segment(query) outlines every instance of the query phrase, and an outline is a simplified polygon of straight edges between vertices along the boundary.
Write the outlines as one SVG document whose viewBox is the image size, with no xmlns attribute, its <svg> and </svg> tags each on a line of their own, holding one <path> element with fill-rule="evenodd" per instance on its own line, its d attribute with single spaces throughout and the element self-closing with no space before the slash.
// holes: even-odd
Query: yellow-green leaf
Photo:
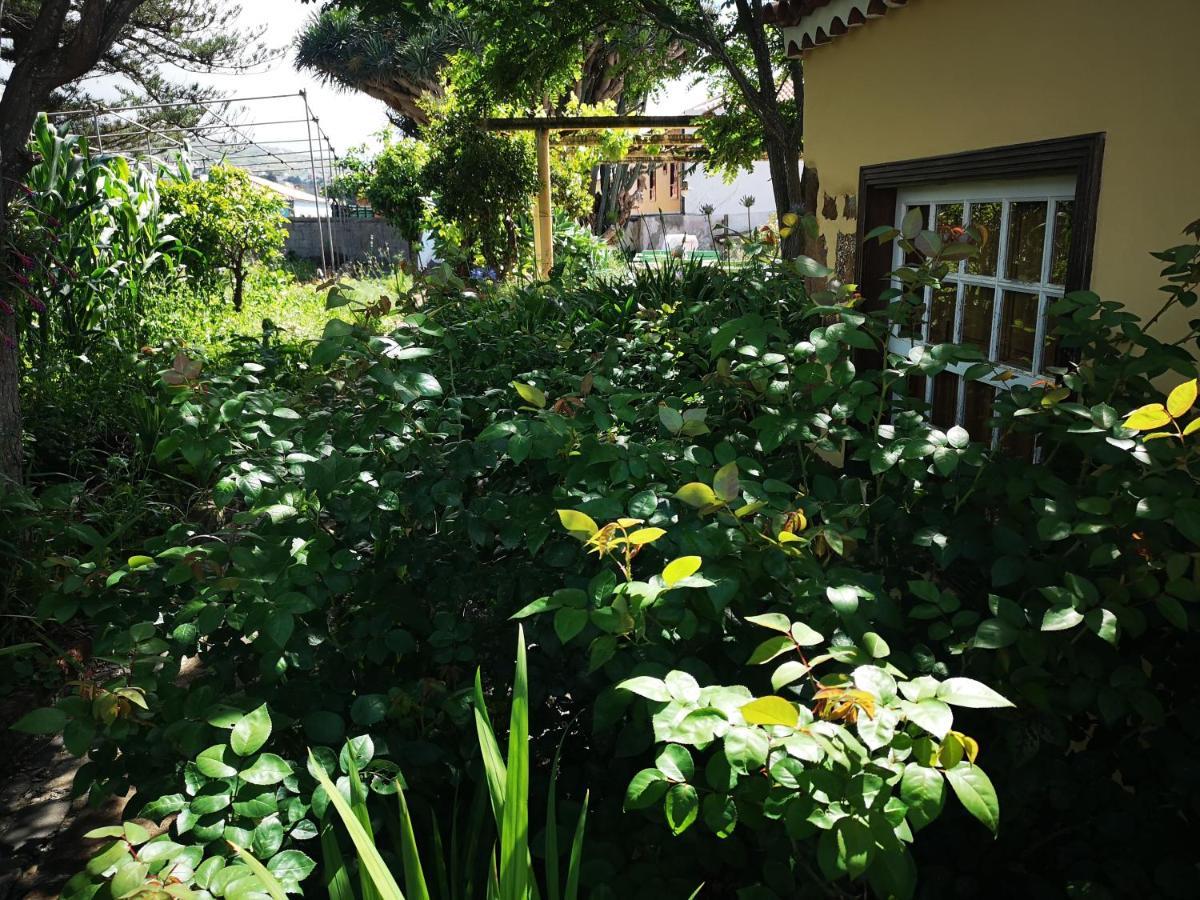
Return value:
<svg viewBox="0 0 1200 900">
<path fill-rule="evenodd" d="M 631 533 L 628 537 L 628 543 L 636 545 L 642 545 L 652 543 L 666 534 L 665 529 L 654 527 L 639 529 Z"/>
<path fill-rule="evenodd" d="M 1200 429 L 1200 417 L 1198 417 L 1192 421 L 1184 428 L 1182 432 L 1184 436 L 1190 435 L 1199 429 Z"/>
<path fill-rule="evenodd" d="M 1197 379 L 1193 379 L 1178 386 L 1172 390 L 1167 400 L 1166 407 L 1170 415 L 1174 418 L 1179 418 L 1189 411 L 1196 402 L 1198 391 L 1198 384 Z"/>
<path fill-rule="evenodd" d="M 698 556 L 687 556 L 675 559 L 666 566 L 662 573 L 662 578 L 667 587 L 671 587 L 678 582 L 693 575 L 701 567 L 702 559 Z"/>
<path fill-rule="evenodd" d="M 718 497 L 711 487 L 699 482 L 693 482 L 683 486 L 674 496 L 687 505 L 698 509 L 719 504 Z"/>
<path fill-rule="evenodd" d="M 719 469 L 714 478 L 713 487 L 716 495 L 721 501 L 731 502 L 737 498 L 740 492 L 739 473 L 736 462 L 730 462 Z"/>
<path fill-rule="evenodd" d="M 1160 402 L 1146 405 L 1130 413 L 1123 424 L 1126 429 L 1137 431 L 1145 431 L 1166 425 L 1171 421 L 1171 417 L 1166 408 Z"/>
<path fill-rule="evenodd" d="M 770 696 L 757 699 L 741 707 L 741 712 L 746 722 L 752 725 L 780 725 L 795 728 L 799 721 L 799 715 L 794 705 L 783 698 L 776 696 Z"/>
<path fill-rule="evenodd" d="M 600 528 L 593 519 L 587 515 L 576 510 L 560 509 L 557 512 L 563 527 L 578 539 L 585 541 L 592 537 Z"/>
<path fill-rule="evenodd" d="M 531 385 L 513 381 L 512 385 L 523 400 L 531 405 L 543 410 L 546 405 L 546 396 L 542 391 Z"/>
</svg>

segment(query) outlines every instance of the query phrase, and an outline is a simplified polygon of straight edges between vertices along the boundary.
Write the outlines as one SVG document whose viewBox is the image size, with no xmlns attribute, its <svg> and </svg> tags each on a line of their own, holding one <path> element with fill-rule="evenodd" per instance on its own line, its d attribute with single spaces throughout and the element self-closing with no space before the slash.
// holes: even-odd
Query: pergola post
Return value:
<svg viewBox="0 0 1200 900">
<path fill-rule="evenodd" d="M 537 198 L 535 229 L 535 259 L 539 279 L 544 280 L 548 279 L 554 263 L 553 244 L 553 220 L 550 163 L 550 130 L 546 128 L 537 128 L 536 135 L 537 167 L 539 190 Z"/>
</svg>

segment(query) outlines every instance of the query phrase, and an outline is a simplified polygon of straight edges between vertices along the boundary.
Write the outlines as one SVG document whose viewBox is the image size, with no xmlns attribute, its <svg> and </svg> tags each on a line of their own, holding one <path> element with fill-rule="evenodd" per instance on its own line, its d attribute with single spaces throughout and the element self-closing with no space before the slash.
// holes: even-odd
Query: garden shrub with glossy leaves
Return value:
<svg viewBox="0 0 1200 900">
<path fill-rule="evenodd" d="M 384 335 L 371 315 L 334 321 L 300 362 L 271 371 L 260 363 L 214 371 L 185 355 L 164 374 L 166 421 L 158 465 L 198 488 L 190 516 L 127 560 L 104 554 L 58 562 L 40 614 L 91 623 L 96 643 L 77 685 L 17 726 L 42 733 L 68 727 L 72 751 L 91 754 L 76 787 L 99 795 L 138 787 L 132 811 L 165 816 L 167 804 L 248 843 L 274 815 L 286 835 L 258 848 L 301 853 L 328 872 L 351 853 L 344 837 L 311 834 L 319 795 L 304 766 L 308 747 L 342 773 L 388 848 L 397 771 L 435 844 L 482 780 L 473 736 L 471 666 L 508 660 L 514 614 L 530 632 L 530 703 L 560 723 L 530 738 L 532 759 L 548 761 L 563 738 L 560 784 L 575 803 L 591 789 L 581 886 L 594 897 L 724 896 L 883 896 L 942 890 L 979 894 L 997 883 L 1039 897 L 1071 892 L 1187 896 L 1193 848 L 1184 828 L 1198 776 L 1184 751 L 1192 737 L 1200 499 L 1185 408 L 1197 329 L 1161 342 L 1118 305 L 1078 291 L 1053 306 L 1060 344 L 1077 358 L 1049 383 L 1004 390 L 996 405 L 1002 447 L 1013 434 L 1037 445 L 1033 458 L 974 443 L 962 428 L 936 429 L 907 384 L 967 361 L 969 379 L 1002 386 L 1008 376 L 970 347 L 915 348 L 907 358 L 884 354 L 888 323 L 907 316 L 965 248 L 917 231 L 892 237 L 933 255 L 899 277 L 886 311 L 865 311 L 848 288 L 805 294 L 818 265 L 648 272 L 626 287 L 535 286 L 496 298 L 466 295 L 448 272 L 418 286 L 424 307 Z M 1168 305 L 1193 306 L 1200 256 L 1194 241 L 1165 253 Z M 259 764 L 253 754 L 279 758 L 277 785 L 242 785 L 219 811 L 222 780 Z M 267 704 L 272 727 L 267 743 L 239 753 L 227 728 Z M 168 839 L 237 865 L 228 848 L 176 819 Z M 1142 439 L 1160 420 L 1162 403 L 1173 439 Z M 178 676 L 183 655 L 199 660 L 186 685 Z M 530 852 L 541 855 L 550 837 L 531 834 Z"/>
</svg>

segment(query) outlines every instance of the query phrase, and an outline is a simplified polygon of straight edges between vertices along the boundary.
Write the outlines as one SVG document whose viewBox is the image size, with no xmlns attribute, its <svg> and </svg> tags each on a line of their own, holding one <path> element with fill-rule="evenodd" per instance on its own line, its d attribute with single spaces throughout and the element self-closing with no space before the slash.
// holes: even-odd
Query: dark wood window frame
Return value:
<svg viewBox="0 0 1200 900">
<path fill-rule="evenodd" d="M 948 182 L 1035 178 L 1041 176 L 1071 174 L 1075 179 L 1075 210 L 1065 283 L 1066 292 L 1089 288 L 1105 138 L 1104 133 L 1089 134 L 868 166 L 860 168 L 856 276 L 857 283 L 871 307 L 887 284 L 887 277 L 892 268 L 892 245 L 863 241 L 864 234 L 877 226 L 894 224 L 897 190 L 905 186 Z"/>
</svg>

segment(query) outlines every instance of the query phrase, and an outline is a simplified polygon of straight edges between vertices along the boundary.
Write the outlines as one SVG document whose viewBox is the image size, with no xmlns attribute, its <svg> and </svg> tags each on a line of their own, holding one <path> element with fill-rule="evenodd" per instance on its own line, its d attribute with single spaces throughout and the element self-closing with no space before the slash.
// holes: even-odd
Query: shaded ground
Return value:
<svg viewBox="0 0 1200 900">
<path fill-rule="evenodd" d="M 85 798 L 71 799 L 71 784 L 83 761 L 72 756 L 64 749 L 59 737 L 24 739 L 8 731 L 4 736 L 6 779 L 0 789 L 0 900 L 56 897 L 63 883 L 84 866 L 94 845 L 81 837 L 90 829 L 119 821 L 127 798 L 113 798 L 98 808 L 89 807 Z"/>
</svg>

